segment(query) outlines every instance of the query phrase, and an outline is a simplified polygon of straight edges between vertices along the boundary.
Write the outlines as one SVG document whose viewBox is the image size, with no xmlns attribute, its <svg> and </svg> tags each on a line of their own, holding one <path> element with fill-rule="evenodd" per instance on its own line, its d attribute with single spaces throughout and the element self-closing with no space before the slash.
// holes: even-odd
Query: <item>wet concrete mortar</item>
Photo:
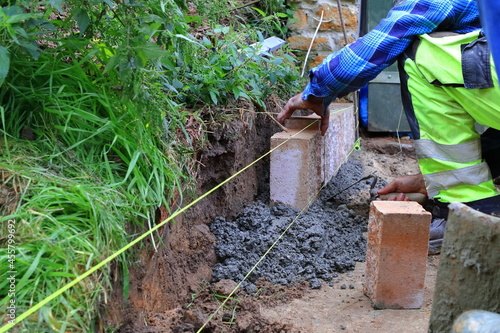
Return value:
<svg viewBox="0 0 500 333">
<path fill-rule="evenodd" d="M 248 205 L 235 219 L 229 220 L 218 216 L 209 227 L 217 239 L 216 250 L 218 262 L 213 269 L 212 282 L 223 280 L 243 281 L 240 288 L 251 294 L 257 291 L 256 281 L 263 278 L 276 285 L 291 285 L 298 282 L 307 281 L 311 288 L 317 289 L 327 282 L 331 287 L 337 280 L 338 274 L 355 269 L 356 262 L 363 262 L 365 258 L 368 213 L 367 209 L 370 189 L 374 178 L 362 179 L 367 176 L 364 166 L 353 156 L 342 166 L 337 174 L 320 192 L 317 198 L 307 211 L 301 212 L 280 204 L 271 206 L 261 201 Z M 379 188 L 388 183 L 382 179 L 374 187 Z"/>
</svg>

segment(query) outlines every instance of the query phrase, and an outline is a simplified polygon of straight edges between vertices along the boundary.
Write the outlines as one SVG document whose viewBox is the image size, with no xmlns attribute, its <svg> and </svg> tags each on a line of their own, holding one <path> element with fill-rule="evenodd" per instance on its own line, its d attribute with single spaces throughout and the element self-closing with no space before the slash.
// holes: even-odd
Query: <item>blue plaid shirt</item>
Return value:
<svg viewBox="0 0 500 333">
<path fill-rule="evenodd" d="M 397 58 L 411 43 L 417 35 L 438 31 L 449 31 L 461 33 L 467 33 L 481 28 L 476 0 L 407 0 L 401 2 L 389 12 L 388 16 L 384 19 L 371 31 L 353 43 L 330 55 L 318 66 L 309 72 L 310 81 L 303 93 L 303 100 L 311 95 L 324 98 L 324 105 L 326 106 L 337 97 L 341 97 L 364 86 L 384 69 L 393 63 Z"/>
</svg>

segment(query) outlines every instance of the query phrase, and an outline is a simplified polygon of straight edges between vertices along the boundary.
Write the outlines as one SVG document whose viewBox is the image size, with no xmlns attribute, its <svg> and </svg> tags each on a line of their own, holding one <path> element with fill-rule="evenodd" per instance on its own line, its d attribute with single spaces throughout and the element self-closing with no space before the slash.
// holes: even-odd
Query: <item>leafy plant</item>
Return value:
<svg viewBox="0 0 500 333">
<path fill-rule="evenodd" d="M 9 220 L 16 220 L 16 298 L 18 314 L 26 310 L 122 247 L 134 237 L 126 232 L 133 223 L 142 231 L 153 225 L 156 208 L 163 206 L 169 208 L 172 201 L 194 187 L 194 155 L 203 138 L 193 138 L 185 126 L 189 118 L 201 122 L 206 105 L 224 105 L 243 98 L 265 108 L 264 100 L 270 93 L 287 94 L 299 83 L 293 59 L 284 48 L 279 54 L 259 55 L 253 43 L 263 41 L 266 32 L 231 17 L 226 3 L 220 0 L 212 2 L 196 1 L 198 13 L 187 13 L 187 7 L 183 0 L 141 1 L 115 3 L 108 0 L 74 0 L 19 1 L 0 7 L 0 157 L 0 186 L 8 192 L 9 200 L 0 201 L 2 235 L 7 235 Z M 107 302 L 112 276 L 111 267 L 106 267 L 64 294 L 20 325 L 27 331 L 92 331 L 98 318 L 97 305 Z M 124 297 L 127 297 L 128 264 L 130 253 L 115 263 L 123 280 Z M 0 306 L 6 306 L 9 285 L 0 280 Z M 0 239 L 0 259 L 9 258 L 7 239 Z M 197 31 L 202 24 L 208 27 L 201 36 Z M 4 277 L 6 266 L 1 266 L 0 273 Z"/>
<path fill-rule="evenodd" d="M 53 31 L 53 26 L 46 21 L 42 19 L 40 14 L 24 13 L 21 7 L 14 5 L 12 6 L 0 7 L 0 41 L 3 41 L 0 45 L 0 86 L 3 84 L 9 72 L 11 60 L 12 56 L 18 53 L 28 53 L 36 59 L 40 52 L 38 45 L 33 41 L 43 33 Z"/>
<path fill-rule="evenodd" d="M 286 12 L 272 12 L 271 14 L 267 14 L 266 11 L 260 9 L 255 7 L 251 8 L 259 15 L 255 15 L 254 18 L 260 27 L 262 31 L 264 31 L 266 35 L 276 35 L 283 38 L 288 34 L 288 29 L 285 22 L 293 17 L 293 12 L 287 9 Z"/>
<path fill-rule="evenodd" d="M 284 0 L 263 0 L 259 3 L 262 3 L 262 7 L 265 12 L 270 14 L 279 12 L 283 10 L 286 6 L 286 1 Z"/>
<path fill-rule="evenodd" d="M 212 30 L 207 32 L 201 41 L 201 45 L 190 45 L 190 52 L 178 53 L 181 60 L 174 64 L 167 58 L 162 62 L 166 72 L 162 76 L 162 83 L 172 94 L 172 98 L 191 107 L 201 104 L 224 104 L 231 100 L 245 98 L 263 106 L 262 102 L 271 92 L 278 93 L 286 93 L 280 89 L 285 86 L 299 84 L 294 64 L 294 59 L 284 51 L 278 56 L 269 54 L 263 55 L 259 53 L 260 45 L 264 40 L 263 35 L 257 32 L 253 35 L 245 34 L 233 30 L 229 27 L 217 26 Z M 256 43 L 250 43 L 253 39 Z"/>
<path fill-rule="evenodd" d="M 0 93 L 2 108 L 2 130 L 5 147 L 0 170 L 10 176 L 2 182 L 2 188 L 16 188 L 17 183 L 27 184 L 14 212 L 3 211 L 2 232 L 7 227 L 6 220 L 15 220 L 18 225 L 16 231 L 17 253 L 15 265 L 19 281 L 16 286 L 17 310 L 20 314 L 129 242 L 126 225 L 130 223 L 154 223 L 154 212 L 162 203 L 167 208 L 175 193 L 182 194 L 181 187 L 190 182 L 189 157 L 181 144 L 178 129 L 186 123 L 186 115 L 175 102 L 165 98 L 155 79 L 153 56 L 146 51 L 154 50 L 147 43 L 133 44 L 135 39 L 122 41 L 111 38 L 111 42 L 93 41 L 79 35 L 56 39 L 59 32 L 43 41 L 45 49 L 35 60 L 28 54 L 21 54 L 11 59 L 9 72 Z M 23 322 L 23 326 L 30 331 L 51 330 L 91 331 L 95 321 L 96 305 L 105 301 L 110 287 L 111 272 L 109 267 L 58 298 L 57 302 L 42 308 L 36 319 Z M 25 126 L 31 128 L 37 135 L 36 141 L 24 141 L 20 134 Z M 9 301 L 6 280 L 0 283 L 1 306 Z M 121 52 L 120 46 L 131 54 L 112 63 L 112 56 Z M 0 258 L 5 259 L 8 254 L 5 239 L 1 239 Z M 72 29 L 67 17 L 59 28 Z M 127 265 L 121 265 L 123 278 L 127 276 Z M 121 25 L 115 24 L 115 31 L 120 31 Z"/>
</svg>

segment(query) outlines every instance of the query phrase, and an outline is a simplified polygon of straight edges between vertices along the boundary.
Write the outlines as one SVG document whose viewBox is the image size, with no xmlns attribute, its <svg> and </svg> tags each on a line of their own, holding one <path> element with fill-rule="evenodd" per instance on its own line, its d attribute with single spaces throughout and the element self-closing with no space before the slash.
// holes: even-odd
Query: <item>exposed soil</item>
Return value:
<svg viewBox="0 0 500 333">
<path fill-rule="evenodd" d="M 417 169 L 411 140 L 382 137 L 363 138 L 361 150 L 353 153 L 334 179 L 322 190 L 320 197 L 307 212 L 297 218 L 298 212 L 282 206 L 268 207 L 269 158 L 265 159 L 200 202 L 162 232 L 162 243 L 156 252 L 149 246 L 137 251 L 139 259 L 131 274 L 130 300 L 124 306 L 119 286 L 114 290 L 112 305 L 107 310 L 107 326 L 114 326 L 120 332 L 210 332 L 426 332 L 438 257 L 429 257 L 424 307 L 418 310 L 374 310 L 362 292 L 367 223 L 372 179 L 360 180 L 371 174 L 378 175 L 377 189 L 398 175 L 416 173 Z M 269 150 L 269 137 L 280 129 L 263 114 L 245 113 L 246 119 L 235 121 L 231 127 L 212 127 L 209 148 L 200 154 L 199 193 L 204 193 Z M 274 247 L 259 261 L 274 242 Z M 255 264 L 255 270 L 247 275 Z"/>
</svg>

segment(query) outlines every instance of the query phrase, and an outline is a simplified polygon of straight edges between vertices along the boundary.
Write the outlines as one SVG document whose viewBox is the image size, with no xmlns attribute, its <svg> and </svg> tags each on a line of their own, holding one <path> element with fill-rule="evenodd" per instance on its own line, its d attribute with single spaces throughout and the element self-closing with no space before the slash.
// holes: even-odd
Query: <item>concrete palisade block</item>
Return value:
<svg viewBox="0 0 500 333">
<path fill-rule="evenodd" d="M 423 209 L 421 205 L 415 202 L 391 201 L 373 201 L 370 209 L 364 292 L 371 300 L 375 309 L 405 309 L 420 308 L 423 303 L 423 298 L 427 259 L 429 232 L 431 214 Z"/>
</svg>

